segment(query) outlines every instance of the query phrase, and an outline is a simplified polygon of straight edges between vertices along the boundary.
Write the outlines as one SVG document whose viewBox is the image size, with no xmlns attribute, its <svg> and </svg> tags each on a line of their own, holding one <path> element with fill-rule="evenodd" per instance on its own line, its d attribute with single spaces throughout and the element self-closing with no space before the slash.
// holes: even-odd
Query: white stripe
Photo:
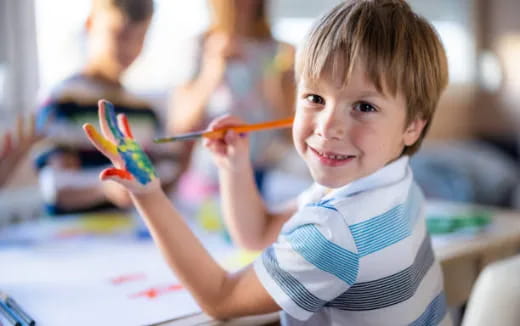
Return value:
<svg viewBox="0 0 520 326">
<path fill-rule="evenodd" d="M 364 193 L 359 194 L 355 196 L 334 200 L 333 205 L 341 212 L 346 212 L 348 221 L 351 224 L 355 224 L 363 222 L 375 216 L 378 216 L 384 213 L 398 205 L 405 203 L 408 197 L 408 192 L 412 184 L 411 172 L 402 182 Z M 378 198 L 378 202 L 374 202 L 374 198 Z"/>
<path fill-rule="evenodd" d="M 348 285 L 344 281 L 329 273 L 321 271 L 309 262 L 291 247 L 291 245 L 282 234 L 273 246 L 281 268 L 291 273 L 293 277 L 305 285 L 308 290 L 322 300 L 328 301 L 334 298 L 341 293 L 348 289 Z M 350 232 L 341 215 L 337 212 L 321 208 L 310 208 L 308 209 L 317 212 L 327 212 L 328 218 L 323 222 L 328 227 L 318 224 L 315 225 L 323 236 L 340 247 L 355 253 L 355 246 Z"/>
<path fill-rule="evenodd" d="M 410 266 L 413 262 L 415 258 L 415 255 L 426 235 L 426 231 L 424 219 L 421 217 L 416 224 L 410 236 L 394 244 L 383 249 L 361 258 L 359 264 L 359 273 L 358 282 L 365 282 L 380 279 L 398 272 Z"/>
</svg>

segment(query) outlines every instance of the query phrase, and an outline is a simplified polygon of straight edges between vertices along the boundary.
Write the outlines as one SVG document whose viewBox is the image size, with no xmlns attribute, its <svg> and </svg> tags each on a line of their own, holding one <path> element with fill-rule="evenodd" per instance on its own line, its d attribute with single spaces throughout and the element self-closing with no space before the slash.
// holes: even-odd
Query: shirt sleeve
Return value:
<svg viewBox="0 0 520 326">
<path fill-rule="evenodd" d="M 283 310 L 298 320 L 306 320 L 330 301 L 349 289 L 356 281 L 359 267 L 359 259 L 352 235 L 342 215 L 333 206 L 312 206 L 303 208 L 292 217 L 283 228 L 281 234 L 275 243 L 264 251 L 254 264 L 255 270 L 260 281 L 273 298 Z"/>
</svg>

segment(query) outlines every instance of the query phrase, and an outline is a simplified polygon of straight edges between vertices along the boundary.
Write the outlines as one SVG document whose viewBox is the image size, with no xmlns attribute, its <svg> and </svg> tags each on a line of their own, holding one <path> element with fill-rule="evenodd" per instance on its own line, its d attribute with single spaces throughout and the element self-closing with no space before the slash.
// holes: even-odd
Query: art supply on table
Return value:
<svg viewBox="0 0 520 326">
<path fill-rule="evenodd" d="M 11 325 L 18 326 L 22 326 L 22 319 L 14 313 L 14 311 L 10 309 L 4 301 L 0 300 L 0 313 L 10 324 Z"/>
<path fill-rule="evenodd" d="M 429 215 L 426 220 L 427 229 L 430 234 L 444 234 L 458 232 L 478 232 L 490 224 L 491 220 L 490 214 L 483 211 L 473 212 L 464 214 L 448 215 Z"/>
<path fill-rule="evenodd" d="M 34 326 L 36 323 L 33 318 L 29 316 L 29 315 L 14 299 L 10 297 L 6 294 L 0 291 L 0 300 L 1 302 L 6 304 L 8 308 L 9 308 L 26 324 L 30 326 Z"/>
<path fill-rule="evenodd" d="M 249 132 L 265 130 L 269 129 L 286 128 L 291 127 L 294 119 L 293 117 L 285 119 L 253 124 L 248 124 L 230 127 L 214 130 L 207 130 L 201 131 L 182 134 L 175 136 L 163 138 L 158 138 L 153 141 L 156 143 L 163 143 L 175 141 L 186 140 L 191 140 L 196 139 L 201 137 L 212 138 L 222 138 L 228 130 L 232 130 L 238 133 L 245 133 Z"/>
</svg>

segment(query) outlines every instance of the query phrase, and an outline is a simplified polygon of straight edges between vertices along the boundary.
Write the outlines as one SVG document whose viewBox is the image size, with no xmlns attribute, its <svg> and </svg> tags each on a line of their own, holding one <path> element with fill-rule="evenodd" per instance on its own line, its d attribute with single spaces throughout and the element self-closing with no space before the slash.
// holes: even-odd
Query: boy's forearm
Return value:
<svg viewBox="0 0 520 326">
<path fill-rule="evenodd" d="M 226 282 L 228 274 L 209 254 L 191 231 L 183 219 L 162 190 L 158 190 L 145 195 L 131 195 L 133 201 L 148 227 L 154 240 L 160 249 L 167 262 L 181 282 L 194 297 L 205 312 L 211 312 L 224 299 L 226 292 L 223 288 Z"/>
<path fill-rule="evenodd" d="M 266 207 L 262 199 L 256 186 L 252 166 L 240 171 L 226 170 L 221 169 L 219 173 L 220 189 L 222 210 L 226 224 L 233 238 L 239 245 L 248 249 L 258 250 L 264 247 L 266 242 L 264 238 L 266 225 L 270 217 Z"/>
</svg>

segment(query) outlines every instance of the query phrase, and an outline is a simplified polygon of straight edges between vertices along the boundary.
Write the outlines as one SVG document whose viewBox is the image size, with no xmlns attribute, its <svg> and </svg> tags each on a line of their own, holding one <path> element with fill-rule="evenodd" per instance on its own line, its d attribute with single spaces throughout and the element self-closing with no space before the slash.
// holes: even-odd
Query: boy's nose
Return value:
<svg viewBox="0 0 520 326">
<path fill-rule="evenodd" d="M 316 130 L 318 134 L 326 139 L 331 140 L 340 140 L 344 138 L 347 132 L 347 120 L 345 114 L 342 110 L 338 110 L 334 108 L 327 110 L 323 110 L 320 114 L 318 118 Z"/>
</svg>

